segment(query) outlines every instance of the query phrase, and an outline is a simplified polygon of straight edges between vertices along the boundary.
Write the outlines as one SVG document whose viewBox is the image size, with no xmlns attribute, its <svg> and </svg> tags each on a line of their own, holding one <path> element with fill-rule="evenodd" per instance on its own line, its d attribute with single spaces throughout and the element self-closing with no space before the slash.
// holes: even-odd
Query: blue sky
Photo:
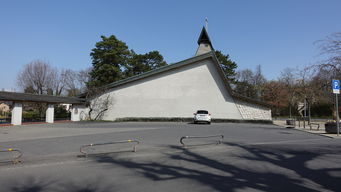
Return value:
<svg viewBox="0 0 341 192">
<path fill-rule="evenodd" d="M 101 35 L 107 36 L 114 35 L 137 53 L 142 54 L 156 50 L 160 52 L 167 63 L 174 63 L 194 56 L 198 47 L 197 42 L 206 18 L 208 18 L 208 33 L 215 50 L 220 50 L 238 64 L 238 70 L 249 68 L 253 70 L 261 63 L 263 75 L 269 80 L 279 78 L 281 70 L 287 67 L 303 67 L 322 58 L 316 56 L 318 52 L 313 42 L 324 38 L 334 32 L 341 31 L 341 1 L 337 0 L 235 0 L 209 1 L 205 0 L 159 1 L 115 1 L 98 0 L 94 1 L 80 0 L 36 0 L 24 1 L 0 0 L 0 64 L 1 68 L 0 89 L 4 88 L 8 90 L 15 88 L 19 91 L 15 83 L 16 76 L 22 66 L 36 59 L 45 59 L 51 62 L 54 67 L 63 68 L 69 68 L 75 70 L 84 69 L 91 66 L 90 52 L 101 39 Z"/>
</svg>

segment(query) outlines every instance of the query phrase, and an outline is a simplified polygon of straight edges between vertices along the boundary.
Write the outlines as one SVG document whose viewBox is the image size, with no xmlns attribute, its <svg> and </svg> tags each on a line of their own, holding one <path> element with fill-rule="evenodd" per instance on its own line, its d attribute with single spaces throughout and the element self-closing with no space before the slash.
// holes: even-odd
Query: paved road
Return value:
<svg viewBox="0 0 341 192">
<path fill-rule="evenodd" d="M 305 132 L 274 125 L 233 124 L 235 123 L 205 125 L 203 124 L 173 123 L 124 123 L 102 122 L 75 122 L 69 123 L 48 124 L 7 127 L 0 127 L 0 143 L 1 149 L 12 148 L 20 148 L 24 152 L 19 165 L 11 165 L 12 153 L 0 153 L 0 191 L 338 191 L 341 186 L 340 139 L 333 139 Z M 86 159 L 79 151 L 81 145 L 90 143 L 129 140 L 138 139 L 141 143 L 136 153 L 132 153 L 135 143 L 129 143 L 85 148 L 89 155 Z M 223 145 L 217 145 L 219 137 L 202 139 L 189 139 L 183 140 L 189 148 L 183 149 L 179 141 L 182 136 L 193 135 L 211 135 L 214 134 L 224 134 Z"/>
</svg>

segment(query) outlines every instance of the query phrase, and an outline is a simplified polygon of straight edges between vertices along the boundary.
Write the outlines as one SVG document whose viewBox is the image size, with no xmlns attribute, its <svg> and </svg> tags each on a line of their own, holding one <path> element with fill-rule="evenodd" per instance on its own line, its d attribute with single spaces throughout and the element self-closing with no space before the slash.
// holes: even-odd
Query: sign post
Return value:
<svg viewBox="0 0 341 192">
<path fill-rule="evenodd" d="M 333 80 L 333 92 L 336 96 L 336 112 L 337 128 L 337 136 L 339 136 L 339 120 L 338 116 L 339 118 L 338 109 L 338 99 L 337 95 L 341 93 L 340 92 L 339 85 L 340 85 L 339 80 Z"/>
</svg>

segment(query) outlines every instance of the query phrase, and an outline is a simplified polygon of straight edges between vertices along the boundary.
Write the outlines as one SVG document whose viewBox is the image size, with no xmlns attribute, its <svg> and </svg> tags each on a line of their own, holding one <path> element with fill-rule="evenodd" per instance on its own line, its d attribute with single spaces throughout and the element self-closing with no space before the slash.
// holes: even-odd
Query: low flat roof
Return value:
<svg viewBox="0 0 341 192">
<path fill-rule="evenodd" d="M 85 102 L 85 98 L 69 97 L 60 96 L 46 95 L 42 95 L 26 93 L 8 92 L 0 91 L 0 101 L 5 101 L 24 102 L 32 102 L 51 103 L 58 103 L 77 104 L 84 104 Z"/>
</svg>

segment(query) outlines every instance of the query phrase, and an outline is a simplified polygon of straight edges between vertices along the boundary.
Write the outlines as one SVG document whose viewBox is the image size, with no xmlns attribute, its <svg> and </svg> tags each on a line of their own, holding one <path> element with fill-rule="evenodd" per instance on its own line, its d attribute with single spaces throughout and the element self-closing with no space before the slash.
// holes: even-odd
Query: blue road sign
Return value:
<svg viewBox="0 0 341 192">
<path fill-rule="evenodd" d="M 339 80 L 333 80 L 333 93 L 338 94 L 340 94 L 340 90 L 339 89 L 340 85 Z"/>
</svg>

